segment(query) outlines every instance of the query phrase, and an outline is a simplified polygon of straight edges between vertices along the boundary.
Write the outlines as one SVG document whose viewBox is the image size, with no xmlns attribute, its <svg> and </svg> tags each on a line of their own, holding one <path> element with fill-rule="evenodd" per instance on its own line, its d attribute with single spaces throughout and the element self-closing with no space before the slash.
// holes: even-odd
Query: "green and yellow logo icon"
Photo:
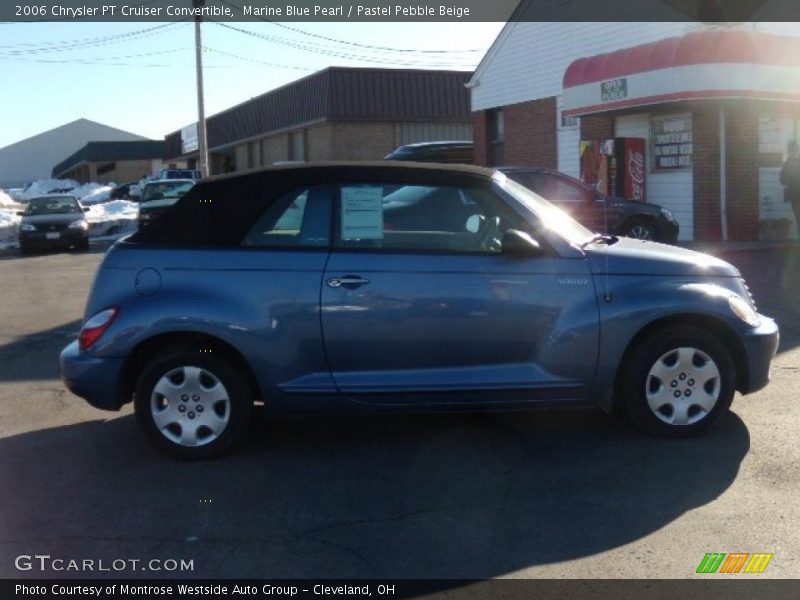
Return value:
<svg viewBox="0 0 800 600">
<path fill-rule="evenodd" d="M 697 568 L 696 573 L 709 574 L 717 574 L 764 573 L 773 556 L 771 553 L 706 553 L 704 557 Z"/>
</svg>

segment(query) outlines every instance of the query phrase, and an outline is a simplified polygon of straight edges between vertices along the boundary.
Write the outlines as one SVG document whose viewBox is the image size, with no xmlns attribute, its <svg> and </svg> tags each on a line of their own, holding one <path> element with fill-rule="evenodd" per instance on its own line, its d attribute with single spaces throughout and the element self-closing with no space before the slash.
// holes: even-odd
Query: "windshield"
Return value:
<svg viewBox="0 0 800 600">
<path fill-rule="evenodd" d="M 563 211 L 532 191 L 498 172 L 494 178 L 498 185 L 536 215 L 543 226 L 553 231 L 571 243 L 579 245 L 592 237 L 592 232 L 576 221 Z"/>
<path fill-rule="evenodd" d="M 63 196 L 61 197 L 48 197 L 32 198 L 29 202 L 26 214 L 32 216 L 54 214 L 68 214 L 81 213 L 82 210 L 73 196 Z"/>
<path fill-rule="evenodd" d="M 193 187 L 193 182 L 160 182 L 147 184 L 142 195 L 142 202 L 153 200 L 180 198 Z"/>
</svg>

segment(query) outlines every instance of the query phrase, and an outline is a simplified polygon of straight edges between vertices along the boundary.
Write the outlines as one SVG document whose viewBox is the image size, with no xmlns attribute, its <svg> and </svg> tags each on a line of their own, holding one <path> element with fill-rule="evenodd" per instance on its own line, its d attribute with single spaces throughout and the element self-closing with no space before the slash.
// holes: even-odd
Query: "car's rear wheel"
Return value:
<svg viewBox="0 0 800 600">
<path fill-rule="evenodd" d="M 228 360 L 211 352 L 204 352 L 185 346 L 165 350 L 155 356 L 143 369 L 136 385 L 134 403 L 137 420 L 146 434 L 161 450 L 178 459 L 205 459 L 219 456 L 239 444 L 246 435 L 251 419 L 253 399 L 244 374 Z"/>
<path fill-rule="evenodd" d="M 711 426 L 728 412 L 735 390 L 735 368 L 730 353 L 717 337 L 705 329 L 693 326 L 675 326 L 656 331 L 632 348 L 629 357 L 620 372 L 620 387 L 627 412 L 635 424 L 648 433 L 659 436 L 680 437 L 694 434 Z"/>
<path fill-rule="evenodd" d="M 633 221 L 626 227 L 624 235 L 632 238 L 650 241 L 656 241 L 658 236 L 656 229 L 653 223 L 644 219 L 637 219 Z"/>
</svg>

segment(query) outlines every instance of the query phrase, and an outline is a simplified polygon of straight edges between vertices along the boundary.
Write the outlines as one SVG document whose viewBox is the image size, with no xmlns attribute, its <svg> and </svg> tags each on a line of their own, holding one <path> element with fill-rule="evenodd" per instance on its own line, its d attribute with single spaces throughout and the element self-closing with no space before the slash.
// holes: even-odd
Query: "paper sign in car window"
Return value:
<svg viewBox="0 0 800 600">
<path fill-rule="evenodd" d="M 341 191 L 341 236 L 343 240 L 360 240 L 383 239 L 383 188 L 378 186 L 364 186 L 362 187 L 343 187 Z"/>
</svg>

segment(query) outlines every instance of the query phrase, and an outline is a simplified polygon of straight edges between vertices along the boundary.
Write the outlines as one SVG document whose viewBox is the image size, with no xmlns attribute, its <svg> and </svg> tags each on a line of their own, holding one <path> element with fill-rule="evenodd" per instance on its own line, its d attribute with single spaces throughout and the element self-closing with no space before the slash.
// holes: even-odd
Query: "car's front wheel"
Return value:
<svg viewBox="0 0 800 600">
<path fill-rule="evenodd" d="M 188 347 L 180 347 L 165 350 L 155 356 L 142 371 L 135 388 L 134 403 L 137 420 L 146 434 L 161 450 L 178 459 L 206 459 L 221 455 L 240 443 L 246 435 L 250 423 L 253 401 L 252 395 L 243 373 L 227 359 L 214 353 Z"/>
<path fill-rule="evenodd" d="M 624 235 L 632 238 L 649 241 L 657 241 L 658 235 L 655 225 L 651 221 L 644 219 L 634 219 L 625 229 Z"/>
<path fill-rule="evenodd" d="M 662 329 L 649 335 L 632 349 L 626 362 L 620 372 L 620 386 L 627 411 L 633 422 L 646 432 L 657 436 L 680 437 L 694 434 L 711 426 L 728 412 L 735 390 L 735 368 L 730 353 L 717 337 L 705 329 L 687 325 Z"/>
</svg>

